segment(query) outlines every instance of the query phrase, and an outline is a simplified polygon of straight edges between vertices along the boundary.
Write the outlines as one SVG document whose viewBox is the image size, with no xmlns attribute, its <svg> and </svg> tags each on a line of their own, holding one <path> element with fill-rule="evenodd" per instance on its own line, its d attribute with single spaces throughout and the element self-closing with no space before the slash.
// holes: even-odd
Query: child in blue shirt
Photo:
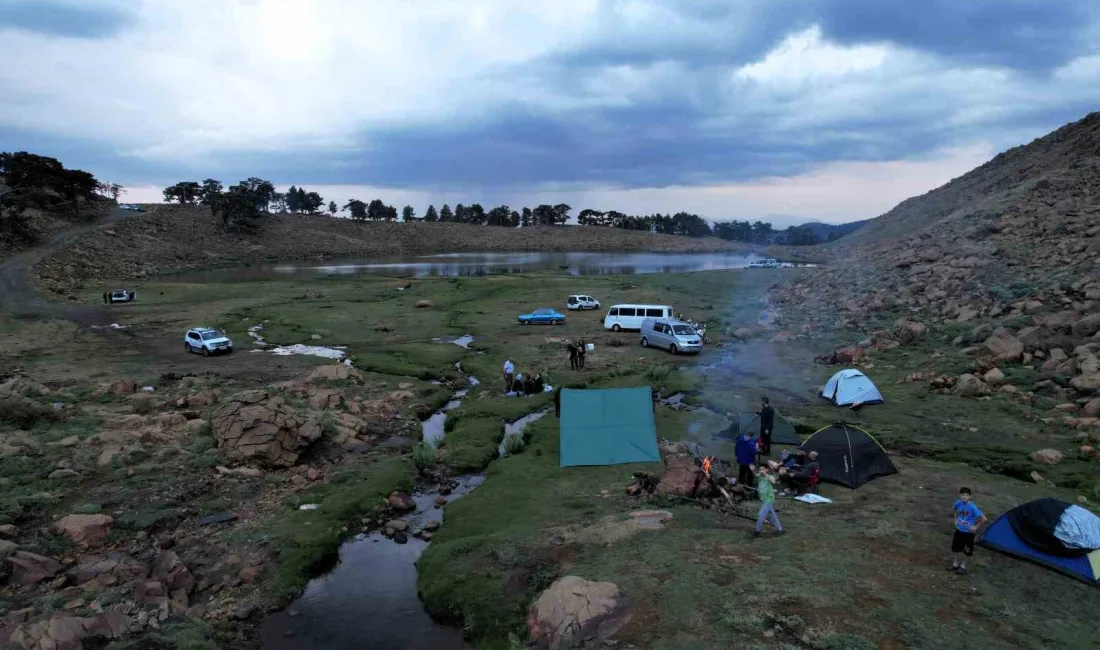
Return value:
<svg viewBox="0 0 1100 650">
<path fill-rule="evenodd" d="M 968 558 L 972 556 L 974 544 L 978 527 L 986 522 L 987 518 L 977 506 L 971 502 L 972 495 L 970 488 L 962 487 L 959 491 L 959 498 L 953 505 L 955 528 L 952 544 L 953 562 L 946 570 L 953 571 L 959 575 L 966 575 Z"/>
</svg>

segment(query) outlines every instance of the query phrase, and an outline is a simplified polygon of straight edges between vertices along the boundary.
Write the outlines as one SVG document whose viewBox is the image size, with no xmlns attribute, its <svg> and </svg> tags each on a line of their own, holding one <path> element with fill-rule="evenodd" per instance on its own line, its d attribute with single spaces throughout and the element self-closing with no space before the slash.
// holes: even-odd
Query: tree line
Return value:
<svg viewBox="0 0 1100 650">
<path fill-rule="evenodd" d="M 251 178 L 222 192 L 221 182 L 211 179 L 200 182 L 181 182 L 163 189 L 165 201 L 186 204 L 210 205 L 222 218 L 224 226 L 252 224 L 260 215 L 271 212 L 316 215 L 326 211 L 325 199 L 316 192 L 293 186 L 284 193 L 277 192 L 272 182 L 256 178 Z M 812 245 L 820 242 L 813 229 L 806 226 L 792 226 L 782 231 L 776 231 L 771 223 L 760 221 L 724 221 L 712 224 L 700 215 L 684 212 L 674 214 L 630 215 L 621 212 L 583 209 L 576 216 L 578 225 L 623 229 L 693 237 L 713 236 L 731 241 L 762 244 Z M 420 217 L 412 206 L 407 205 L 400 211 L 378 199 L 367 201 L 353 198 L 341 207 L 331 200 L 327 205 L 327 212 L 334 217 L 341 211 L 356 221 L 442 222 L 513 228 L 565 225 L 569 221 L 572 207 L 566 204 L 542 204 L 533 208 L 523 207 L 518 210 L 504 204 L 487 210 L 480 204 L 457 204 L 453 209 L 445 203 L 438 211 L 433 203 Z M 215 208 L 234 195 L 231 204 L 236 212 L 230 214 Z"/>
<path fill-rule="evenodd" d="M 9 240 L 33 243 L 36 237 L 30 225 L 29 210 L 47 211 L 79 221 L 87 217 L 81 207 L 99 195 L 116 199 L 124 190 L 120 184 L 99 182 L 91 173 L 77 169 L 68 169 L 57 159 L 24 152 L 0 152 L 0 235 Z"/>
</svg>

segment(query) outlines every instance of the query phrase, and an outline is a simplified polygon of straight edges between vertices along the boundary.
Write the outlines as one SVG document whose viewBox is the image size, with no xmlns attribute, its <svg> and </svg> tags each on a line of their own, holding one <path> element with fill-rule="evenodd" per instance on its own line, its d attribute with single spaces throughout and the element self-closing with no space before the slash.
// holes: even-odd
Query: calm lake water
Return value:
<svg viewBox="0 0 1100 650">
<path fill-rule="evenodd" d="M 461 277 L 549 270 L 559 270 L 575 275 L 615 275 L 702 271 L 746 268 L 751 263 L 765 258 L 754 254 L 726 253 L 530 252 L 500 253 L 453 253 L 392 259 L 350 260 L 320 264 L 309 263 L 260 265 L 238 268 L 190 272 L 159 276 L 154 280 L 169 281 L 215 282 L 281 279 L 301 277 L 371 273 L 393 276 L 428 277 Z"/>
</svg>

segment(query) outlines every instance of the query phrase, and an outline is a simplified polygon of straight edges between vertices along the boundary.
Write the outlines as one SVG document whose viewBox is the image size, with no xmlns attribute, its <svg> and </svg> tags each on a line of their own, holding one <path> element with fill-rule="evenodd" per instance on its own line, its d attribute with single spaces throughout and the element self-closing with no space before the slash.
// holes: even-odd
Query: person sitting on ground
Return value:
<svg viewBox="0 0 1100 650">
<path fill-rule="evenodd" d="M 810 487 L 812 476 L 821 469 L 818 460 L 818 453 L 812 450 L 808 455 L 808 459 L 806 463 L 796 471 L 790 474 L 789 481 L 792 486 L 799 495 L 803 493 Z"/>
<path fill-rule="evenodd" d="M 529 380 L 526 392 L 530 395 L 534 395 L 541 394 L 544 390 L 545 382 L 540 373 L 538 373 L 530 380 Z"/>
<path fill-rule="evenodd" d="M 517 373 L 514 380 L 509 392 L 514 393 L 521 396 L 524 392 L 524 375 L 521 373 Z"/>
</svg>

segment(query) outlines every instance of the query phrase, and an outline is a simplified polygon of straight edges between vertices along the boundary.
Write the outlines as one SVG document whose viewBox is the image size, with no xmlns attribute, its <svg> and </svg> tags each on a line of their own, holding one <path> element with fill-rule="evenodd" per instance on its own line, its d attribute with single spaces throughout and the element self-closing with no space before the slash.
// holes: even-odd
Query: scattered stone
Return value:
<svg viewBox="0 0 1100 650">
<path fill-rule="evenodd" d="M 67 574 L 72 582 L 80 586 L 86 591 L 97 591 L 117 583 L 143 579 L 149 576 L 149 568 L 128 554 L 117 552 L 112 552 L 105 555 L 91 555 L 81 557 L 76 565 L 68 570 Z"/>
<path fill-rule="evenodd" d="M 54 524 L 55 531 L 68 537 L 73 543 L 94 547 L 102 545 L 105 541 L 113 519 L 109 515 L 99 514 L 72 514 L 61 519 Z"/>
<path fill-rule="evenodd" d="M 63 447 L 72 447 L 80 444 L 81 440 L 78 436 L 74 435 L 61 439 L 57 444 Z"/>
<path fill-rule="evenodd" d="M 330 364 L 316 367 L 309 374 L 308 379 L 310 382 L 323 381 L 345 381 L 349 380 L 359 382 L 363 380 L 364 376 L 362 372 L 357 369 L 346 366 L 342 364 Z"/>
<path fill-rule="evenodd" d="M 1077 500 L 1078 504 L 1083 505 L 1087 505 L 1088 503 L 1088 498 L 1083 495 L 1078 495 Z"/>
<path fill-rule="evenodd" d="M 1019 392 L 1019 388 L 1011 384 L 1007 384 L 1000 387 L 999 392 L 1005 394 L 1011 394 Z"/>
<path fill-rule="evenodd" d="M 1073 334 L 1080 337 L 1088 337 L 1100 332 L 1100 313 L 1096 313 L 1085 317 L 1074 323 L 1072 327 Z"/>
<path fill-rule="evenodd" d="M 1050 487 L 1054 487 L 1053 483 L 1046 479 L 1040 474 L 1036 471 L 1032 471 L 1030 474 L 1030 478 L 1034 483 L 1039 484 L 1046 485 Z"/>
<path fill-rule="evenodd" d="M 416 509 L 416 503 L 409 495 L 402 492 L 392 492 L 387 499 L 389 506 L 399 511 L 412 511 Z"/>
<path fill-rule="evenodd" d="M 1079 448 L 1079 452 L 1084 456 L 1088 458 L 1092 458 L 1096 456 L 1097 453 L 1095 448 L 1090 445 L 1083 445 Z"/>
<path fill-rule="evenodd" d="M 606 641 L 629 619 L 630 598 L 624 595 L 615 584 L 608 582 L 592 582 L 576 576 L 566 576 L 554 582 L 529 608 L 527 622 L 529 636 L 537 647 L 557 650 L 584 645 L 593 640 Z"/>
<path fill-rule="evenodd" d="M 420 535 L 420 538 L 425 541 L 431 541 L 433 537 L 433 533 L 426 531 L 422 531 Z"/>
<path fill-rule="evenodd" d="M 1005 379 L 1004 373 L 998 368 L 994 368 L 983 374 L 983 379 L 985 383 L 991 386 L 997 386 L 1003 383 Z"/>
<path fill-rule="evenodd" d="M 994 361 L 1000 361 L 1011 362 L 1020 360 L 1024 351 L 1024 347 L 1022 343 L 1007 330 L 1004 328 L 997 328 L 993 333 L 983 344 L 983 349 L 993 356 Z"/>
<path fill-rule="evenodd" d="M 1032 453 L 1030 455 L 1031 460 L 1037 463 L 1047 465 L 1055 465 L 1059 463 L 1063 460 L 1064 456 L 1060 451 L 1053 449 L 1043 449 Z"/>
<path fill-rule="evenodd" d="M 234 611 L 233 618 L 237 620 L 247 620 L 252 616 L 256 608 L 254 604 L 249 602 L 239 605 Z"/>
<path fill-rule="evenodd" d="M 395 519 L 387 522 L 386 527 L 395 531 L 406 531 L 409 525 L 407 521 L 399 519 Z"/>
<path fill-rule="evenodd" d="M 77 617 L 68 612 L 57 612 L 37 621 L 20 624 L 11 635 L 10 642 L 14 647 L 30 650 L 80 650 L 84 647 L 92 647 L 92 643 L 85 646 L 84 641 L 94 639 L 103 639 L 108 640 L 118 638 L 130 630 L 133 621 L 120 611 L 110 611 L 96 617 Z M 99 642 L 94 647 L 101 647 L 106 644 Z"/>
<path fill-rule="evenodd" d="M 259 577 L 262 572 L 262 567 L 256 566 L 242 568 L 238 575 L 239 579 L 246 584 L 253 584 Z"/>
<path fill-rule="evenodd" d="M 415 308 L 421 309 L 422 308 L 430 308 L 434 307 L 434 303 L 432 301 L 424 299 L 420 299 L 415 304 Z"/>
<path fill-rule="evenodd" d="M 6 540 L 0 539 L 0 558 L 4 558 L 14 553 L 19 548 L 19 544 Z M 4 569 L 0 569 L 1 572 Z"/>
<path fill-rule="evenodd" d="M 988 387 L 982 381 L 972 374 L 963 374 L 958 377 L 953 391 L 957 394 L 964 397 L 975 397 L 983 395 L 988 392 Z"/>
<path fill-rule="evenodd" d="M 442 496 L 438 496 L 435 500 L 434 504 L 436 508 L 441 508 L 448 502 L 446 498 Z"/>
<path fill-rule="evenodd" d="M 15 536 L 18 532 L 17 527 L 11 524 L 0 525 L 0 538 L 5 537 L 10 537 Z"/>
<path fill-rule="evenodd" d="M 927 329 L 923 323 L 908 321 L 900 321 L 895 334 L 900 342 L 904 344 L 912 343 L 924 339 Z"/>
<path fill-rule="evenodd" d="M 732 334 L 733 337 L 739 340 L 743 341 L 747 341 L 752 337 L 754 333 L 752 329 L 744 327 L 735 330 Z"/>
<path fill-rule="evenodd" d="M 1100 417 L 1100 398 L 1094 398 L 1085 404 L 1081 411 L 1083 416 L 1090 417 Z"/>
<path fill-rule="evenodd" d="M 184 430 L 188 435 L 193 436 L 202 432 L 209 424 L 206 420 L 199 418 L 186 421 L 184 426 Z"/>
<path fill-rule="evenodd" d="M 124 380 L 117 380 L 107 385 L 105 389 L 106 393 L 118 396 L 127 396 L 132 394 L 136 391 L 136 386 L 134 382 L 130 380 L 122 379 Z"/>
<path fill-rule="evenodd" d="M 411 450 L 412 444 L 409 438 L 395 435 L 387 438 L 382 444 L 385 447 L 397 451 L 406 451 Z"/>
<path fill-rule="evenodd" d="M 306 478 L 311 481 L 319 481 L 322 477 L 322 473 L 315 468 L 311 467 L 307 471 Z"/>
<path fill-rule="evenodd" d="M 17 551 L 8 558 L 8 562 L 11 566 L 11 573 L 10 580 L 17 585 L 28 586 L 33 585 L 53 577 L 63 569 L 62 565 L 54 559 L 25 551 Z"/>
<path fill-rule="evenodd" d="M 1057 404 L 1053 409 L 1064 413 L 1076 413 L 1079 407 L 1073 403 L 1062 403 L 1064 404 Z"/>
<path fill-rule="evenodd" d="M 396 543 L 401 544 L 406 544 L 408 541 L 408 536 L 406 532 L 400 531 L 394 531 L 393 538 Z"/>
<path fill-rule="evenodd" d="M 51 472 L 48 476 L 49 479 L 61 479 L 79 477 L 78 473 L 72 469 L 62 468 Z"/>
</svg>

